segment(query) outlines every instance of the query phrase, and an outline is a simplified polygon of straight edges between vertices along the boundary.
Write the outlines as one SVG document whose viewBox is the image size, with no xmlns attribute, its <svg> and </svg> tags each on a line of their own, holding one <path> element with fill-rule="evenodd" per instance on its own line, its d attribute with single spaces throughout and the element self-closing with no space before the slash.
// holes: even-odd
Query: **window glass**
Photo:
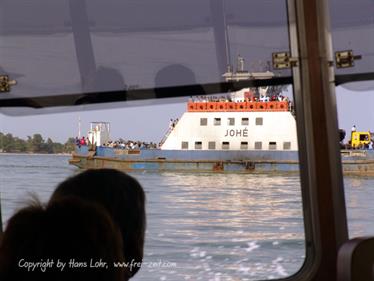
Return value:
<svg viewBox="0 0 374 281">
<path fill-rule="evenodd" d="M 242 123 L 240 124 L 244 125 L 248 125 L 249 123 L 249 118 L 242 118 Z"/>
<path fill-rule="evenodd" d="M 214 150 L 216 147 L 216 142 L 212 141 L 208 142 L 208 149 L 210 149 Z"/>
<path fill-rule="evenodd" d="M 284 142 L 283 145 L 283 149 L 285 150 L 287 150 L 291 149 L 291 142 Z"/>
<path fill-rule="evenodd" d="M 240 149 L 248 149 L 248 142 L 241 142 L 240 147 Z"/>
<path fill-rule="evenodd" d="M 202 149 L 202 142 L 201 141 L 197 141 L 196 143 L 195 141 L 195 149 Z"/>
<path fill-rule="evenodd" d="M 262 148 L 262 142 L 257 142 L 259 141 L 255 142 L 255 149 L 257 149 L 261 150 Z"/>
<path fill-rule="evenodd" d="M 200 118 L 200 126 L 206 126 L 207 124 L 207 118 Z"/>
<path fill-rule="evenodd" d="M 0 172 L 1 206 L 5 224 L 9 217 L 27 201 L 29 192 L 33 192 L 45 203 L 58 183 L 79 172 L 73 150 L 95 161 L 102 156 L 117 159 L 112 167 L 123 168 L 124 159 L 131 159 L 132 169 L 124 169 L 139 180 L 147 193 L 147 227 L 144 264 L 133 280 L 261 280 L 286 278 L 299 271 L 305 260 L 303 217 L 299 176 L 276 173 L 284 168 L 282 161 L 270 164 L 263 159 L 279 159 L 276 151 L 268 151 L 267 142 L 277 139 L 266 134 L 296 133 L 295 121 L 290 112 L 276 113 L 277 124 L 256 127 L 255 117 L 265 114 L 256 112 L 255 103 L 246 111 L 247 103 L 235 104 L 250 97 L 258 99 L 266 91 L 279 90 L 293 100 L 289 85 L 239 89 L 234 76 L 238 75 L 243 85 L 253 78 L 284 77 L 291 83 L 290 70 L 273 69 L 271 61 L 272 53 L 290 51 L 286 1 L 241 0 L 223 1 L 193 0 L 167 1 L 84 1 L 48 0 L 27 1 L 21 0 L 3 0 L 0 6 L 0 75 L 5 74 L 17 82 L 8 93 L 0 93 L 0 103 L 20 98 L 33 107 L 58 106 L 42 109 L 20 107 L 0 108 L 0 124 Z M 96 121 L 109 123 L 108 130 L 99 135 L 88 124 Z M 298 170 L 298 153 L 295 148 L 287 153 Z M 214 126 L 214 118 L 221 118 L 221 126 Z M 95 138 L 103 145 L 92 147 Z M 248 142 L 248 150 L 240 147 L 244 142 Z M 234 119 L 231 124 L 225 123 L 228 118 Z M 248 117 L 248 125 L 240 123 Z"/>
<path fill-rule="evenodd" d="M 188 142 L 184 141 L 182 141 L 181 146 L 182 149 L 188 149 Z"/>
<path fill-rule="evenodd" d="M 229 149 L 230 147 L 230 143 L 228 142 L 222 142 L 222 149 Z"/>
<path fill-rule="evenodd" d="M 207 280 L 218 277 L 225 279 L 251 280 L 272 279 L 291 275 L 300 268 L 304 260 L 304 236 L 299 177 L 274 174 L 260 170 L 271 166 L 262 166 L 251 158 L 245 165 L 235 166 L 237 162 L 214 161 L 213 166 L 218 170 L 223 164 L 225 169 L 247 168 L 257 174 L 238 174 L 227 171 L 220 173 L 175 172 L 159 173 L 152 172 L 132 173 L 143 185 L 147 193 L 147 232 L 144 262 L 166 262 L 162 268 L 143 267 L 135 278 L 150 280 L 164 278 L 177 281 L 187 278 Z M 75 139 L 78 135 L 85 137 L 90 129 L 89 122 L 99 120 L 110 122 L 110 140 L 126 143 L 140 141 L 159 145 L 169 127 L 170 118 L 179 117 L 180 121 L 174 130 L 185 124 L 186 103 L 171 104 L 92 111 L 17 117 L 1 115 L 1 145 L 4 153 L 0 153 L 0 182 L 3 217 L 5 222 L 28 198 L 28 192 L 35 192 L 43 201 L 47 201 L 56 184 L 80 171 L 68 162 Z M 248 142 L 248 149 L 239 150 L 241 144 L 243 149 L 247 141 L 242 141 L 243 136 L 235 136 L 224 143 L 218 139 L 225 135 L 225 129 L 217 130 L 205 141 L 196 141 L 200 127 L 199 121 L 189 133 L 192 145 L 187 147 L 188 141 L 182 134 L 180 141 L 175 142 L 176 150 L 168 150 L 161 161 L 164 166 L 166 161 L 184 151 L 188 160 L 201 157 L 200 169 L 205 169 L 211 151 L 222 157 L 234 149 L 233 154 L 252 153 L 251 142 Z M 134 150 L 117 148 L 117 157 L 123 157 Z M 221 146 L 213 150 L 202 150 L 204 142 L 212 149 L 214 141 Z M 158 148 L 137 150 L 143 152 L 157 153 Z M 261 141 L 255 143 L 255 149 L 261 149 Z M 123 120 L 131 120 L 126 126 Z M 182 145 L 187 150 L 179 151 Z M 165 145 L 171 145 L 166 138 Z M 24 145 L 16 137 L 25 141 Z M 252 132 L 248 129 L 248 138 Z M 192 162 L 186 162 L 187 168 Z"/>
<path fill-rule="evenodd" d="M 350 74 L 370 73 L 374 72 L 374 56 L 373 52 L 374 44 L 374 21 L 373 17 L 374 5 L 373 1 L 367 0 L 359 0 L 352 3 L 348 1 L 329 0 L 330 10 L 330 17 L 332 29 L 332 40 L 335 64 L 335 71 L 337 75 Z M 359 90 L 366 88 L 370 85 L 374 86 L 374 80 L 342 86 L 345 87 L 352 87 Z M 344 60 L 337 61 L 338 57 L 343 58 L 347 55 L 353 58 L 352 62 L 349 58 L 352 63 L 344 64 Z M 352 53 L 343 52 L 347 51 Z"/>
<path fill-rule="evenodd" d="M 228 125 L 230 126 L 234 126 L 235 124 L 235 118 L 228 118 Z"/>
<path fill-rule="evenodd" d="M 341 152 L 342 165 L 344 177 L 345 195 L 347 209 L 349 233 L 350 238 L 361 236 L 372 236 L 374 232 L 374 210 L 372 202 L 374 198 L 374 168 L 372 162 L 374 158 L 373 142 L 374 122 L 374 40 L 374 20 L 373 16 L 374 2 L 367 0 L 359 0 L 354 2 L 329 0 L 332 30 L 332 41 L 335 58 L 335 65 L 336 81 L 342 81 L 336 89 L 336 94 Z M 339 53 L 344 57 L 348 53 L 351 58 L 348 64 L 339 66 L 337 60 Z"/>
<path fill-rule="evenodd" d="M 216 126 L 221 125 L 221 118 L 214 118 L 214 125 Z"/>
<path fill-rule="evenodd" d="M 374 103 L 374 89 L 366 91 L 352 91 L 348 89 L 349 85 L 336 88 L 336 92 L 340 133 L 340 138 L 341 154 L 344 178 L 345 194 L 347 209 L 349 233 L 350 237 L 366 236 L 374 234 L 374 210 L 372 202 L 374 198 L 374 194 L 372 186 L 374 186 L 374 170 L 371 163 L 374 159 L 374 151 L 373 147 L 374 133 L 374 114 L 372 110 Z M 356 90 L 361 85 L 351 85 Z M 362 84 L 357 82 L 353 84 Z"/>
<path fill-rule="evenodd" d="M 255 124 L 258 125 L 263 125 L 263 118 L 261 117 L 257 117 L 255 121 Z"/>
<path fill-rule="evenodd" d="M 4 0 L 1 7 L 0 42 L 1 69 L 13 79 L 17 80 L 17 85 L 11 90 L 15 97 L 29 97 L 99 92 L 119 90 L 149 89 L 185 85 L 222 82 L 222 76 L 230 65 L 233 70 L 237 68 L 235 61 L 239 53 L 247 62 L 243 70 L 262 71 L 269 69 L 272 52 L 289 50 L 286 6 L 284 1 L 241 1 L 237 0 L 213 3 L 207 0 L 182 0 L 175 2 L 164 2 L 157 4 L 148 0 L 137 3 L 130 1 L 76 1 L 54 0 L 46 6 L 47 0 L 36 1 L 31 4 L 22 0 Z M 290 76 L 289 70 L 277 70 L 276 76 Z M 138 97 L 132 95 L 129 99 L 133 100 Z M 153 97 L 159 97 L 156 90 Z M 0 99 L 9 98 L 1 95 Z M 254 40 L 259 44 L 252 44 Z"/>
<path fill-rule="evenodd" d="M 269 142 L 269 148 L 270 150 L 274 150 L 277 149 L 277 145 L 276 142 Z"/>
</svg>

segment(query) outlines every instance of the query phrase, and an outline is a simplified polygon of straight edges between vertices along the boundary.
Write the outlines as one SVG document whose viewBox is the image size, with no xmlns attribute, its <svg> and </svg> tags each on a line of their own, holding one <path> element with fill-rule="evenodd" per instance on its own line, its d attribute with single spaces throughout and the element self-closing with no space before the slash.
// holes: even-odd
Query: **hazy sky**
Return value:
<svg viewBox="0 0 374 281">
<path fill-rule="evenodd" d="M 186 103 L 171 103 L 163 105 L 142 106 L 114 109 L 92 110 L 75 112 L 16 117 L 7 116 L 0 114 L 0 131 L 10 133 L 21 138 L 25 138 L 29 135 L 31 136 L 35 133 L 41 133 L 44 138 L 51 137 L 54 141 L 65 142 L 68 137 L 74 137 L 78 135 L 78 128 L 79 118 L 81 121 L 81 129 L 82 135 L 87 135 L 89 128 L 89 123 L 95 121 L 101 121 L 110 122 L 111 126 L 111 136 L 113 140 L 118 138 L 159 142 L 168 128 L 170 118 L 176 119 L 180 117 L 186 109 Z"/>
<path fill-rule="evenodd" d="M 105 121 L 111 123 L 111 135 L 113 140 L 118 138 L 159 142 L 168 128 L 170 118 L 180 118 L 186 109 L 186 103 L 184 102 L 149 105 L 149 101 L 147 106 L 128 107 L 115 109 L 97 110 L 51 114 L 15 117 L 0 115 L 0 131 L 7 133 L 11 133 L 16 136 L 24 138 L 35 133 L 41 133 L 44 138 L 51 137 L 54 141 L 65 142 L 68 137 L 74 137 L 78 135 L 78 120 L 81 119 L 81 130 L 82 134 L 86 134 L 89 128 L 89 123 L 93 121 Z M 359 92 L 355 92 L 339 87 L 337 90 L 337 95 L 339 127 L 345 129 L 347 134 L 354 123 L 358 130 L 367 131 L 367 130 L 374 131 L 374 91 Z"/>
</svg>

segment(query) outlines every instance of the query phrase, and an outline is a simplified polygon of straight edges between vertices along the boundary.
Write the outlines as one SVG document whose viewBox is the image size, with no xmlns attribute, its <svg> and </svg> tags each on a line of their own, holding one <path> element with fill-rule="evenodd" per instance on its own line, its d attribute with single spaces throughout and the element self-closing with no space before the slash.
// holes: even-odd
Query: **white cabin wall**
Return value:
<svg viewBox="0 0 374 281">
<path fill-rule="evenodd" d="M 277 142 L 277 150 L 283 150 L 283 142 L 291 142 L 290 150 L 297 150 L 296 121 L 290 112 L 185 112 L 162 146 L 162 149 L 181 150 L 181 141 L 189 141 L 188 150 L 195 150 L 195 141 L 202 141 L 202 150 L 208 150 L 208 141 L 216 141 L 216 150 L 222 150 L 222 142 L 230 142 L 229 150 L 240 150 L 240 145 L 242 141 L 248 142 L 248 150 L 255 150 L 255 142 L 262 142 L 262 150 L 269 150 L 269 142 Z M 200 118 L 208 118 L 207 126 L 200 126 Z M 215 126 L 214 124 L 214 118 L 221 118 L 221 126 Z M 235 118 L 235 126 L 229 126 L 228 124 L 228 118 Z M 263 118 L 263 125 L 255 125 L 257 117 Z M 241 125 L 242 118 L 249 118 L 249 125 Z M 226 135 L 228 130 L 236 130 L 234 136 Z M 247 138 L 244 135 L 244 129 L 248 130 Z M 236 135 L 238 129 L 238 135 Z"/>
<path fill-rule="evenodd" d="M 106 143 L 110 140 L 110 132 L 109 123 L 91 123 L 91 128 L 88 134 L 89 141 L 96 145 L 97 146 L 101 146 Z"/>
</svg>

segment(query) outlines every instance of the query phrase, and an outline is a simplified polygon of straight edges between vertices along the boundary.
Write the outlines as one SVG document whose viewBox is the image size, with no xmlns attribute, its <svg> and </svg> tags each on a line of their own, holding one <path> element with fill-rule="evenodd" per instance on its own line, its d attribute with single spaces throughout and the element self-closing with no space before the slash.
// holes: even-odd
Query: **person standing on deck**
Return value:
<svg viewBox="0 0 374 281">
<path fill-rule="evenodd" d="M 356 127 L 354 124 L 351 129 L 351 143 L 352 145 L 353 133 L 356 132 Z"/>
<path fill-rule="evenodd" d="M 174 125 L 173 119 L 170 119 L 169 126 L 170 131 L 173 127 L 173 123 Z"/>
</svg>

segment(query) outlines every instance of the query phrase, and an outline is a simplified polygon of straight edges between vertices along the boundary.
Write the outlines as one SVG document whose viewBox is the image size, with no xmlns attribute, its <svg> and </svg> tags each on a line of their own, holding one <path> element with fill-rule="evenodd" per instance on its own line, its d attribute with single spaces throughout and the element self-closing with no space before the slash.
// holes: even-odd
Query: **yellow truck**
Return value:
<svg viewBox="0 0 374 281">
<path fill-rule="evenodd" d="M 354 131 L 351 135 L 351 147 L 354 148 L 368 148 L 371 141 L 371 133 L 369 132 L 361 132 Z"/>
</svg>

